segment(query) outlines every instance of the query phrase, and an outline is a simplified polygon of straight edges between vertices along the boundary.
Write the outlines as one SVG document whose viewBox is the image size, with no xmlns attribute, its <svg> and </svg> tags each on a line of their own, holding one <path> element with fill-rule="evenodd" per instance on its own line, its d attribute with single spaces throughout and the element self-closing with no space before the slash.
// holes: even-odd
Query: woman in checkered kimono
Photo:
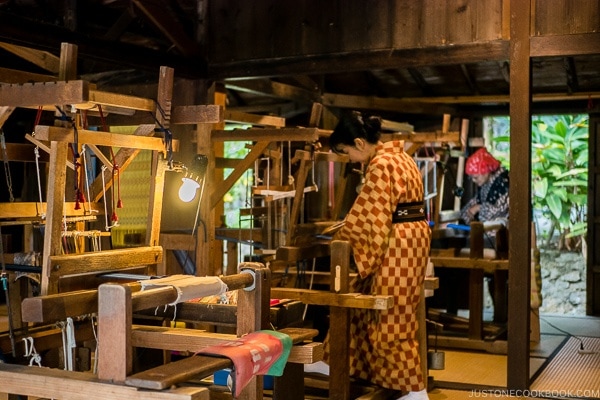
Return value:
<svg viewBox="0 0 600 400">
<path fill-rule="evenodd" d="M 351 162 L 362 162 L 366 167 L 364 182 L 356 199 L 345 219 L 345 224 L 335 235 L 335 240 L 349 240 L 359 275 L 353 283 L 354 290 L 373 295 L 391 295 L 394 299 L 394 306 L 387 310 L 374 310 L 352 309 L 351 324 L 350 373 L 355 378 L 367 380 L 382 387 L 409 392 L 400 399 L 428 399 L 421 367 L 416 333 L 418 326 L 416 315 L 429 256 L 431 232 L 425 217 L 423 203 L 424 190 L 421 175 L 414 160 L 404 151 L 404 141 L 380 142 L 381 120 L 377 117 L 365 117 L 354 111 L 349 117 L 342 119 L 330 137 L 330 145 L 333 151 L 349 155 Z"/>
</svg>

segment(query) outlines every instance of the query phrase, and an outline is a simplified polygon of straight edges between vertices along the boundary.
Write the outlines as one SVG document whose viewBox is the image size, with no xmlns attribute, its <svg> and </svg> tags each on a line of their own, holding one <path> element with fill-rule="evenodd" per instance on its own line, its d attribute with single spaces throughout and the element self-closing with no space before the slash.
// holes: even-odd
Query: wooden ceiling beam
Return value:
<svg viewBox="0 0 600 400">
<path fill-rule="evenodd" d="M 79 34 L 59 26 L 38 22 L 24 16 L 18 16 L 12 13 L 0 11 L 0 40 L 4 42 L 19 45 L 23 44 L 39 50 L 57 50 L 57 43 L 76 43 L 78 47 L 78 54 L 80 58 L 108 63 L 117 67 L 131 67 L 144 71 L 155 73 L 157 69 L 164 65 L 166 57 L 170 65 L 177 70 L 178 76 L 188 78 L 202 78 L 206 76 L 207 67 L 206 60 L 199 56 L 185 57 L 175 54 L 170 54 L 136 45 Z"/>
<path fill-rule="evenodd" d="M 247 79 L 243 80 L 226 81 L 225 85 L 227 89 L 232 90 L 270 97 L 279 98 L 302 102 L 320 102 L 320 96 L 318 93 L 294 86 L 270 80 L 260 79 Z"/>
<path fill-rule="evenodd" d="M 47 75 L 16 70 L 15 69 L 3 68 L 0 67 L 0 82 L 4 83 L 13 84 L 28 82 L 47 82 L 56 81 L 57 77 L 53 75 Z"/>
<path fill-rule="evenodd" d="M 330 107 L 376 110 L 383 111 L 390 111 L 408 114 L 431 114 L 435 115 L 450 114 L 455 114 L 455 108 L 447 105 L 443 105 L 432 103 L 418 102 L 413 99 L 383 98 L 368 96 L 357 96 L 327 93 L 323 95 L 323 105 Z"/>
<path fill-rule="evenodd" d="M 509 103 L 509 94 L 504 95 L 488 95 L 466 96 L 449 96 L 427 97 L 407 97 L 392 99 L 394 101 L 400 101 L 409 103 L 432 104 L 446 104 L 450 105 L 459 104 L 484 104 Z M 534 102 L 569 101 L 576 101 L 600 98 L 600 92 L 580 92 L 578 93 L 548 93 L 534 94 L 532 98 Z M 342 96 L 340 95 L 326 94 L 323 96 Z M 383 101 L 387 99 L 380 99 Z"/>
<path fill-rule="evenodd" d="M 533 36 L 529 38 L 530 46 L 530 57 L 565 56 L 588 55 L 600 54 L 600 33 L 586 33 L 584 34 L 550 35 L 542 36 Z"/>
<path fill-rule="evenodd" d="M 0 42 L 0 47 L 41 68 L 53 74 L 57 75 L 59 71 L 60 62 L 58 57 L 49 52 L 16 45 L 3 42 Z"/>
<path fill-rule="evenodd" d="M 170 40 L 179 51 L 186 57 L 198 55 L 200 51 L 199 45 L 182 30 L 181 22 L 171 17 L 163 2 L 155 2 L 144 0 L 133 0 L 133 4 L 142 11 L 149 21 L 160 30 L 161 33 Z"/>
<path fill-rule="evenodd" d="M 347 52 L 258 59 L 209 64 L 208 69 L 208 78 L 218 80 L 237 77 L 284 76 L 302 74 L 309 70 L 314 75 L 321 74 L 354 71 L 369 69 L 389 69 L 415 67 L 427 65 L 444 65 L 465 63 L 465 64 L 491 60 L 502 61 L 508 59 L 508 52 L 509 42 L 505 40 L 496 40 L 480 43 L 457 44 L 450 46 L 442 46 L 423 48 L 400 49 L 392 48 Z"/>
</svg>

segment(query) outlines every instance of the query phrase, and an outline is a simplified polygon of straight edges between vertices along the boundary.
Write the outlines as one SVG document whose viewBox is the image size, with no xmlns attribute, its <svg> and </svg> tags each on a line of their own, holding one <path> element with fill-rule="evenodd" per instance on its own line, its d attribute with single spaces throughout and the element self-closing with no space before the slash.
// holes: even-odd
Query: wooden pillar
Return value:
<svg viewBox="0 0 600 400">
<path fill-rule="evenodd" d="M 480 268 L 471 268 L 469 274 L 469 328 L 468 335 L 469 339 L 481 340 L 483 337 L 483 297 L 484 271 Z M 470 224 L 470 258 L 475 259 L 479 259 L 483 258 L 484 250 L 484 226 L 482 222 L 475 221 Z"/>
<path fill-rule="evenodd" d="M 329 393 L 329 399 L 334 400 L 346 400 L 350 398 L 349 349 L 350 337 L 349 333 L 350 319 L 350 312 L 348 308 L 340 307 L 330 307 L 329 351 L 332 356 L 330 360 Z M 349 267 L 351 252 L 350 244 L 346 241 L 333 240 L 331 244 L 331 275 L 330 291 L 336 293 L 348 293 L 350 285 L 349 282 Z"/>
<path fill-rule="evenodd" d="M 199 214 L 206 225 L 206 237 L 202 234 L 197 234 L 196 272 L 197 276 L 209 276 L 222 274 L 223 258 L 222 242 L 215 239 L 215 229 L 220 223 L 220 217 L 223 213 L 223 202 L 219 201 L 213 206 L 210 195 L 214 186 L 214 182 L 222 180 L 223 171 L 215 169 L 215 158 L 223 155 L 224 143 L 213 143 L 211 135 L 213 129 L 224 129 L 224 121 L 217 124 L 207 123 L 197 125 L 196 150 L 197 154 L 202 154 L 208 156 L 208 162 L 204 194 Z M 226 101 L 226 96 L 224 90 L 218 90 L 214 84 L 204 90 L 206 91 L 203 102 L 224 106 Z"/>
<path fill-rule="evenodd" d="M 259 263 L 242 263 L 240 266 L 240 273 L 250 273 L 254 275 L 254 289 L 247 288 L 238 290 L 238 310 L 243 310 L 243 313 L 238 312 L 237 319 L 237 336 L 240 337 L 248 333 L 263 329 L 270 329 L 270 321 L 269 317 L 270 305 L 270 270 Z M 252 380 L 244 389 L 238 398 L 240 400 L 263 399 L 263 376 L 254 376 Z"/>
<path fill-rule="evenodd" d="M 530 43 L 531 1 L 510 0 L 510 44 L 509 48 L 510 58 L 510 156 L 511 162 L 509 195 L 510 199 L 510 222 L 509 249 L 510 271 L 508 312 L 509 310 L 507 372 L 507 388 L 514 390 L 525 390 L 529 388 L 529 367 L 530 283 L 531 247 L 530 223 L 532 214 L 531 195 L 531 79 Z"/>
<path fill-rule="evenodd" d="M 128 285 L 108 284 L 99 285 L 98 297 L 98 379 L 119 383 L 123 383 L 132 370 L 132 358 L 133 351 L 131 343 L 132 315 L 132 304 L 131 289 Z"/>
<path fill-rule="evenodd" d="M 50 147 L 50 159 L 48 165 L 49 169 L 52 173 L 53 179 L 49 179 L 47 191 L 47 198 L 46 221 L 44 233 L 44 240 L 42 266 L 41 287 L 40 291 L 42 295 L 53 294 L 58 292 L 58 280 L 50 280 L 51 273 L 50 256 L 55 255 L 60 255 L 62 251 L 61 246 L 62 218 L 63 213 L 66 178 L 66 165 L 68 153 L 68 143 L 52 141 Z"/>
<path fill-rule="evenodd" d="M 156 150 L 153 154 L 152 177 L 149 200 L 148 217 L 146 237 L 146 244 L 153 246 L 159 245 L 159 241 L 165 177 L 167 162 Z M 157 128 L 161 128 L 169 129 L 171 109 L 174 74 L 174 69 L 167 67 L 161 67 L 159 77 L 158 88 L 156 117 L 157 123 Z"/>
<path fill-rule="evenodd" d="M 46 200 L 47 204 L 43 251 L 41 284 L 40 293 L 44 295 L 58 292 L 58 280 L 51 280 L 49 257 L 53 255 L 60 255 L 62 251 L 61 239 L 63 211 L 66 193 L 68 142 L 56 142 L 52 141 L 50 145 L 50 159 L 48 165 L 51 177 L 48 181 Z M 61 49 L 58 79 L 64 81 L 76 79 L 77 54 L 78 50 L 77 46 L 62 42 Z"/>
</svg>

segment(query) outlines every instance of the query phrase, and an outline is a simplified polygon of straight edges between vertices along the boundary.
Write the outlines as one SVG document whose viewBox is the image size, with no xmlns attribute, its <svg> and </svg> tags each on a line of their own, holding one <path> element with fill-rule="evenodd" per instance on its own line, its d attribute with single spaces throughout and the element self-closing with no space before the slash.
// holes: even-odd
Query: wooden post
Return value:
<svg viewBox="0 0 600 400">
<path fill-rule="evenodd" d="M 158 245 L 160 231 L 166 164 L 167 161 L 160 156 L 158 152 L 153 152 L 152 178 L 150 191 L 146 239 L 146 244 L 151 245 Z M 164 127 L 162 128 L 169 129 L 172 101 L 172 97 L 174 74 L 174 69 L 167 67 L 161 67 L 160 71 L 158 87 L 156 116 L 157 124 L 157 128 Z"/>
<path fill-rule="evenodd" d="M 47 198 L 46 221 L 44 236 L 43 256 L 42 265 L 41 287 L 40 291 L 42 295 L 58 293 L 58 280 L 50 280 L 51 273 L 50 256 L 54 255 L 58 255 L 62 253 L 61 245 L 62 219 L 66 180 L 66 164 L 68 152 L 68 143 L 52 141 L 48 169 L 52 174 L 53 179 L 49 179 L 47 190 Z"/>
<path fill-rule="evenodd" d="M 465 154 L 467 147 L 468 130 L 469 126 L 469 120 L 463 118 L 462 122 L 460 136 L 460 145 L 461 155 L 458 159 L 458 163 L 456 177 L 456 187 L 462 187 L 464 178 L 465 158 Z M 454 202 L 454 210 L 458 212 L 461 208 L 461 198 L 455 195 Z"/>
<path fill-rule="evenodd" d="M 530 350 L 529 332 L 530 328 L 530 289 L 531 247 L 530 223 L 532 215 L 531 188 L 531 110 L 531 66 L 530 39 L 532 11 L 531 3 L 518 0 L 510 0 L 510 43 L 509 47 L 510 63 L 510 154 L 511 163 L 509 196 L 510 200 L 510 222 L 509 251 L 510 271 L 508 313 L 511 322 L 508 327 L 507 388 L 515 390 L 525 390 L 529 388 L 530 374 L 529 354 Z"/>
<path fill-rule="evenodd" d="M 471 268 L 469 275 L 469 330 L 468 335 L 469 339 L 481 340 L 483 336 L 483 297 L 484 271 L 480 268 Z M 479 259 L 483 258 L 484 250 L 484 226 L 482 222 L 475 221 L 470 224 L 471 229 L 470 234 L 470 258 L 474 258 Z"/>
<path fill-rule="evenodd" d="M 349 400 L 350 392 L 349 359 L 349 345 L 350 339 L 349 334 L 350 312 L 348 308 L 338 307 L 330 307 L 329 351 L 332 356 L 330 360 L 329 393 L 329 398 L 333 400 Z M 346 241 L 333 240 L 331 244 L 331 276 L 330 291 L 336 293 L 348 293 L 349 289 L 349 267 L 351 252 L 350 244 Z"/>
<path fill-rule="evenodd" d="M 259 263 L 249 263 L 242 263 L 240 267 L 240 273 L 247 273 L 254 274 L 254 288 L 239 289 L 238 294 L 237 337 L 240 337 L 251 332 L 263 329 L 270 329 L 269 313 L 270 309 L 270 270 Z M 263 380 L 262 376 L 254 376 L 252 380 L 244 389 L 238 398 L 240 400 L 251 400 L 263 398 Z M 243 313 L 238 312 L 243 309 Z"/>
<path fill-rule="evenodd" d="M 98 297 L 98 378 L 121 384 L 132 371 L 132 356 L 133 352 L 131 344 L 132 316 L 132 305 L 131 288 L 126 285 L 108 283 L 99 286 Z"/>
</svg>

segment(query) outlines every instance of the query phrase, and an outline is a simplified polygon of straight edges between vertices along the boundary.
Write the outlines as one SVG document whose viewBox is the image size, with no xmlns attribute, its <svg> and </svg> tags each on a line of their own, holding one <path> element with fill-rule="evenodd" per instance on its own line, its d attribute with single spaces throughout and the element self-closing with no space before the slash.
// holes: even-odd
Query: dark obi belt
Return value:
<svg viewBox="0 0 600 400">
<path fill-rule="evenodd" d="M 413 202 L 409 203 L 402 203 L 398 204 L 393 214 L 392 221 L 394 223 L 400 223 L 422 221 L 426 221 L 425 210 L 425 206 L 423 202 Z"/>
</svg>

